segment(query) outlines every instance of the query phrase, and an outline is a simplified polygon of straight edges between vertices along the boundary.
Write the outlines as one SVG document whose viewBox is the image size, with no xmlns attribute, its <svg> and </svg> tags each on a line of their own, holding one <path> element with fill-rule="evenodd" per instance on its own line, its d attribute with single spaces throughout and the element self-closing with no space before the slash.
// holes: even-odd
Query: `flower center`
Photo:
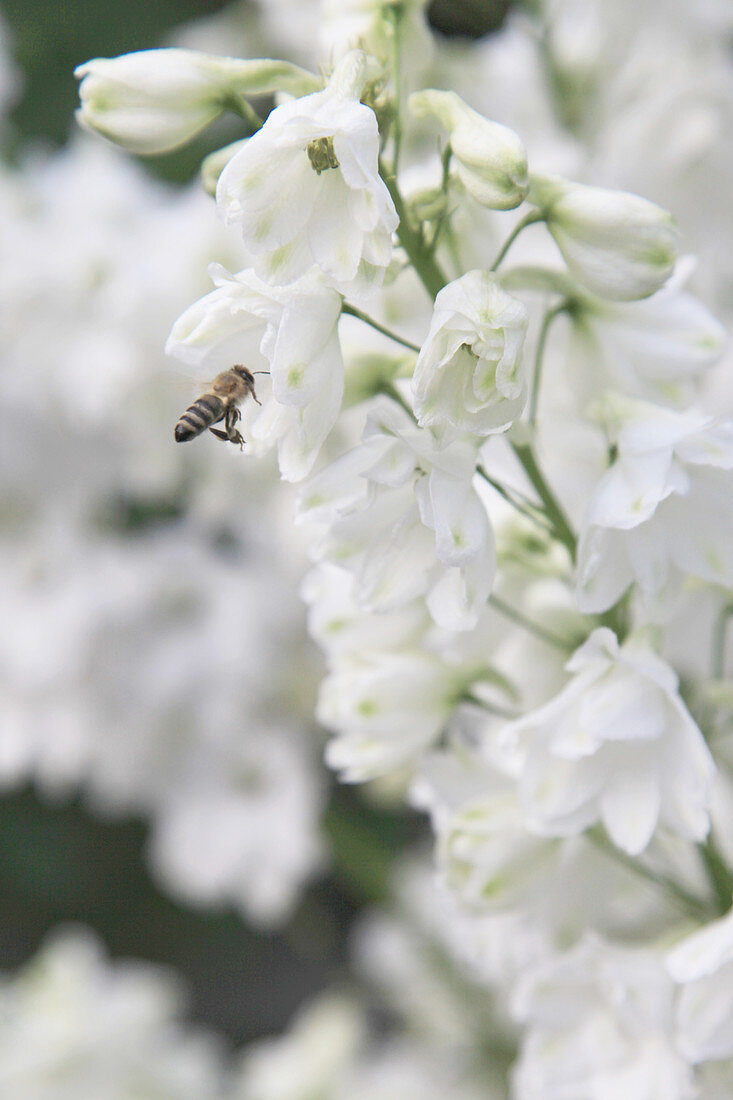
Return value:
<svg viewBox="0 0 733 1100">
<path fill-rule="evenodd" d="M 310 141 L 306 149 L 311 165 L 318 176 L 324 170 L 339 167 L 339 162 L 335 153 L 332 137 L 322 137 Z"/>
</svg>

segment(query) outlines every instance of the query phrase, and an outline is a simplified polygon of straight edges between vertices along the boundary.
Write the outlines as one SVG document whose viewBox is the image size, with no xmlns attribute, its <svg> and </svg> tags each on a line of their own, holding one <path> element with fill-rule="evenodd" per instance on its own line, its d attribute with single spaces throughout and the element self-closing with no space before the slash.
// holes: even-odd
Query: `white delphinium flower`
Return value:
<svg viewBox="0 0 733 1100">
<path fill-rule="evenodd" d="M 367 79 L 366 55 L 353 50 L 340 61 L 324 91 L 279 105 L 269 116 L 264 125 L 232 159 L 219 177 L 216 200 L 228 223 L 240 223 L 246 245 L 255 256 L 258 275 L 277 285 L 291 283 L 314 264 L 341 290 L 354 286 L 357 290 L 380 283 L 392 254 L 392 234 L 399 220 L 386 187 L 378 173 L 379 134 L 375 112 L 358 101 Z"/>
<path fill-rule="evenodd" d="M 413 801 L 419 807 L 430 811 L 437 842 L 436 860 L 445 884 L 471 909 L 499 909 L 526 903 L 528 896 L 541 895 L 556 872 L 560 841 L 529 832 L 527 819 L 518 800 L 516 782 L 467 751 L 453 753 L 434 754 L 423 761 L 419 777 L 413 786 Z"/>
<path fill-rule="evenodd" d="M 634 856 L 644 851 L 658 826 L 695 841 L 703 840 L 709 828 L 709 810 L 714 763 L 701 733 L 679 696 L 676 673 L 640 638 L 630 638 L 620 647 L 614 633 L 605 627 L 596 629 L 565 665 L 574 677 L 553 700 L 503 729 L 502 742 L 507 751 L 518 754 L 521 771 L 519 782 L 520 800 L 533 830 L 544 836 L 571 836 L 601 820 L 614 844 Z"/>
<path fill-rule="evenodd" d="M 193 750 L 174 788 L 159 799 L 150 845 L 151 860 L 162 883 L 175 894 L 198 903 L 233 902 L 252 920 L 263 925 L 277 924 L 288 917 L 298 901 L 305 877 L 313 874 L 324 860 L 317 825 L 322 802 L 321 789 L 308 752 L 302 746 L 302 731 L 286 731 L 264 725 L 240 745 L 201 744 L 199 751 Z"/>
<path fill-rule="evenodd" d="M 632 194 L 570 182 L 559 177 L 532 176 L 529 198 L 537 205 L 571 272 L 582 285 L 601 297 L 624 301 L 647 297 L 661 287 L 672 273 L 677 255 L 677 232 L 671 214 L 648 200 Z"/>
<path fill-rule="evenodd" d="M 725 330 L 699 299 L 681 288 L 685 273 L 683 268 L 667 285 L 645 300 L 634 302 L 615 302 L 594 297 L 578 296 L 571 314 L 571 355 L 577 363 L 577 386 L 586 399 L 612 384 L 627 394 L 674 405 L 682 405 L 694 396 L 702 375 L 721 358 L 726 342 Z"/>
<path fill-rule="evenodd" d="M 398 609 L 379 613 L 364 612 L 356 600 L 354 576 L 325 562 L 307 578 L 303 593 L 310 606 L 309 625 L 311 633 L 327 652 L 330 671 L 321 684 L 316 714 L 320 721 L 337 734 L 325 750 L 328 764 L 339 770 L 344 781 L 359 782 L 412 766 L 424 750 L 437 738 L 471 683 L 490 677 L 481 633 L 474 642 L 471 635 L 460 635 L 458 644 L 434 627 L 423 601 L 418 599 Z"/>
<path fill-rule="evenodd" d="M 434 426 L 442 434 L 449 424 L 453 429 L 453 436 L 460 432 L 486 435 L 506 429 L 521 413 L 526 402 L 528 385 L 522 362 L 522 352 L 527 323 L 527 311 L 520 301 L 506 293 L 491 273 L 472 270 L 444 287 L 437 295 L 430 330 L 418 357 L 413 380 L 414 407 L 419 423 L 424 426 Z"/>
<path fill-rule="evenodd" d="M 467 1060 L 448 1047 L 436 1050 L 434 1043 L 390 1029 L 389 1034 L 370 1032 L 367 1013 L 361 1005 L 346 997 L 327 993 L 309 1003 L 296 1017 L 284 1035 L 256 1041 L 248 1046 L 232 1079 L 228 1100 L 302 1100 L 306 1097 L 321 1100 L 441 1100 L 447 1095 L 457 1100 L 498 1100 L 504 1093 L 492 1083 L 490 1073 L 467 1064 Z"/>
<path fill-rule="evenodd" d="M 476 461 L 476 444 L 459 440 L 441 449 L 429 430 L 418 428 L 398 403 L 381 396 L 371 404 L 362 443 L 308 482 L 301 494 L 301 518 L 329 525 L 317 552 L 319 558 L 332 561 L 353 573 L 357 580 L 356 598 L 364 609 L 391 611 L 422 595 L 436 623 L 449 629 L 469 629 L 474 625 L 490 591 L 495 568 L 495 544 L 485 509 L 472 484 Z"/>
<path fill-rule="evenodd" d="M 74 928 L 56 934 L 18 975 L 0 979 L 0 1092 L 3 1096 L 53 1100 L 135 1100 L 143 1096 L 171 1100 L 221 1100 L 224 1074 L 222 1052 L 211 1036 L 184 1026 L 178 1020 L 182 1010 L 180 991 L 171 974 L 149 963 L 107 960 L 96 938 L 86 929 Z"/>
<path fill-rule="evenodd" d="M 455 161 L 457 174 L 467 192 L 482 205 L 495 210 L 508 210 L 519 206 L 527 195 L 529 184 L 526 149 L 514 130 L 486 118 L 470 107 L 455 92 L 432 89 L 425 89 L 410 96 L 409 107 L 416 116 L 434 116 L 448 132 L 452 157 Z"/>
<path fill-rule="evenodd" d="M 330 766 L 339 770 L 341 780 L 359 782 L 409 766 L 441 733 L 466 686 L 462 671 L 447 666 L 437 655 L 416 650 L 368 655 L 361 660 L 340 664 L 322 682 L 316 714 L 321 722 L 339 734 L 328 746 L 326 758 Z"/>
<path fill-rule="evenodd" d="M 343 391 L 343 366 L 336 327 L 341 307 L 341 295 L 326 285 L 317 273 L 311 272 L 286 288 L 277 288 L 263 282 L 252 270 L 232 275 L 214 264 L 209 270 L 218 288 L 188 308 L 174 324 L 166 346 L 167 353 L 194 367 L 202 382 L 237 363 L 270 374 L 271 393 L 251 426 L 252 437 L 264 447 L 277 443 L 282 477 L 292 482 L 307 475 L 340 410 Z"/>
<path fill-rule="evenodd" d="M 250 1044 L 244 1051 L 239 1069 L 234 1079 L 231 1100 L 298 1100 L 305 1096 L 329 1098 L 341 1096 L 340 1089 L 352 1064 L 359 1056 L 366 1040 L 366 1022 L 362 1010 L 352 999 L 334 994 L 324 994 L 300 1011 L 284 1036 L 263 1039 Z"/>
<path fill-rule="evenodd" d="M 579 541 L 576 597 L 580 610 L 591 613 L 611 607 L 635 580 L 649 598 L 660 593 L 673 568 L 719 585 L 733 586 L 733 509 L 730 502 L 733 485 L 733 422 L 719 421 L 692 410 L 677 412 L 614 394 L 605 397 L 599 410 L 618 455 L 595 488 L 587 507 Z"/>
<path fill-rule="evenodd" d="M 733 1058 L 733 910 L 725 916 L 684 938 L 667 957 L 667 967 L 675 982 L 680 985 L 676 1012 L 677 1042 L 680 1050 L 693 1063 Z"/>
<path fill-rule="evenodd" d="M 455 897 L 467 919 L 485 918 L 487 936 L 491 936 L 491 918 L 511 916 L 551 942 L 564 943 L 591 927 L 606 934 L 631 935 L 663 926 L 668 918 L 668 897 L 581 836 L 560 839 L 536 834 L 520 802 L 516 780 L 486 759 L 495 756 L 485 742 L 479 752 L 457 743 L 449 750 L 435 752 L 424 758 L 412 787 L 412 802 L 419 808 L 429 810 L 436 839 L 436 860 L 441 882 Z M 495 934 L 504 936 L 499 922 Z"/>
<path fill-rule="evenodd" d="M 520 979 L 513 998 L 513 1015 L 527 1027 L 519 1059 L 512 1072 L 512 1095 L 518 1100 L 566 1100 L 570 1097 L 586 1100 L 693 1100 L 696 1094 L 691 1067 L 675 1051 L 672 1034 L 673 984 L 664 968 L 661 952 L 648 948 L 618 947 L 589 934 L 574 949 L 541 962 Z"/>
<path fill-rule="evenodd" d="M 267 59 L 246 60 L 216 56 L 185 49 L 161 49 L 129 53 L 112 59 L 94 59 L 77 67 L 74 74 L 80 81 L 81 106 L 76 115 L 81 123 L 131 152 L 150 155 L 167 152 L 189 141 L 231 104 L 236 107 L 241 98 L 271 93 L 279 89 L 298 96 L 315 91 L 319 84 L 318 77 L 287 62 Z"/>
</svg>

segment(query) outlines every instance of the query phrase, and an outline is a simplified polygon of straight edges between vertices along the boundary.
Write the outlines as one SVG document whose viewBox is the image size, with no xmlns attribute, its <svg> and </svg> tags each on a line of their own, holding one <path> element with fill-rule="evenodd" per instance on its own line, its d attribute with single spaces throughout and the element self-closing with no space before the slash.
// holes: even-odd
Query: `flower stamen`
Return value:
<svg viewBox="0 0 733 1100">
<path fill-rule="evenodd" d="M 335 153 L 332 137 L 322 137 L 320 138 L 311 140 L 306 147 L 307 154 L 311 164 L 317 175 L 326 170 L 339 167 L 339 162 Z"/>
</svg>

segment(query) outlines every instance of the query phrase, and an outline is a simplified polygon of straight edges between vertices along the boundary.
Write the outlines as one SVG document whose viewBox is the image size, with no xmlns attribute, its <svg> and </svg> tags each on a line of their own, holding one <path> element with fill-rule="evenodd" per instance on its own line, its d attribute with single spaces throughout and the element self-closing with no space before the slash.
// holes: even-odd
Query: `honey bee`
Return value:
<svg viewBox="0 0 733 1100">
<path fill-rule="evenodd" d="M 216 376 L 205 393 L 189 406 L 179 419 L 175 427 L 175 441 L 184 442 L 195 438 L 208 428 L 219 439 L 239 445 L 241 449 L 245 441 L 235 426 L 241 417 L 238 405 L 249 395 L 260 405 L 255 392 L 254 373 L 240 365 L 235 365 Z M 223 420 L 225 431 L 212 427 Z"/>
</svg>

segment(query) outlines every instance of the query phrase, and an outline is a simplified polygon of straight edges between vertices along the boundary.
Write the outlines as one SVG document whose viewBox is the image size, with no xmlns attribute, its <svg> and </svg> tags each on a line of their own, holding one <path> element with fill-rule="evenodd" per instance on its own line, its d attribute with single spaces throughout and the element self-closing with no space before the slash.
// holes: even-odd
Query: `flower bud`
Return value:
<svg viewBox="0 0 733 1100">
<path fill-rule="evenodd" d="M 410 110 L 417 116 L 432 115 L 449 131 L 451 147 L 458 175 L 469 194 L 481 204 L 492 209 L 505 210 L 516 208 L 524 199 L 528 190 L 527 159 L 524 145 L 514 131 L 498 123 L 489 120 L 472 109 L 455 92 L 427 89 L 413 94 L 409 101 Z"/>
<path fill-rule="evenodd" d="M 472 270 L 446 286 L 438 293 L 430 329 L 417 361 L 413 382 L 414 407 L 420 426 L 434 426 L 440 435 L 467 432 L 482 436 L 505 430 L 522 412 L 527 398 L 527 380 L 522 367 L 522 352 L 527 323 L 527 313 L 523 304 L 503 290 L 493 274 Z"/>
<path fill-rule="evenodd" d="M 537 205 L 571 272 L 578 281 L 599 296 L 616 300 L 633 300 L 647 297 L 659 289 L 671 275 L 677 255 L 677 229 L 671 214 L 650 201 L 630 193 L 578 184 L 556 177 L 532 176 L 529 200 Z"/>
<path fill-rule="evenodd" d="M 315 76 L 286 62 L 266 59 L 244 60 L 220 57 L 183 49 L 164 49 L 129 53 L 113 59 L 94 59 L 76 68 L 75 76 L 80 79 L 81 108 L 76 114 L 82 124 L 133 153 L 151 155 L 167 152 L 189 141 L 228 106 L 244 96 L 265 94 L 283 89 L 296 95 L 314 91 L 321 83 Z"/>
</svg>

